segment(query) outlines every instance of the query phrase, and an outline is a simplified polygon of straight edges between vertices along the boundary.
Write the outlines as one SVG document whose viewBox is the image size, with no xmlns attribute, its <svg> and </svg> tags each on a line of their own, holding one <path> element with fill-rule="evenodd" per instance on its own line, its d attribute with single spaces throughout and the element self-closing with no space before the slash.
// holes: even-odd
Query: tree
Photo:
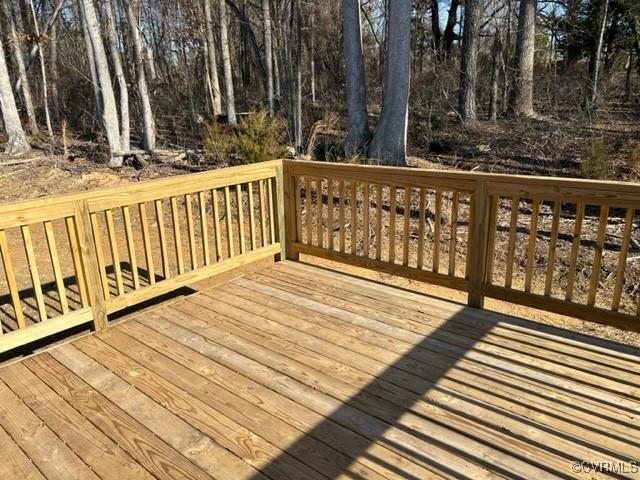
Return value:
<svg viewBox="0 0 640 480">
<path fill-rule="evenodd" d="M 348 128 L 345 146 L 345 154 L 347 158 L 364 153 L 366 145 L 370 136 L 366 103 L 366 87 L 364 58 L 362 48 L 360 0 L 342 0 L 343 20 L 344 49 L 346 72 L 346 93 L 348 117 Z"/>
<path fill-rule="evenodd" d="M 228 35 L 227 13 L 225 0 L 219 0 L 219 13 L 220 29 L 221 45 L 223 61 L 223 65 L 225 89 L 225 99 L 227 116 L 227 120 L 230 125 L 237 125 L 234 91 L 230 49 Z"/>
<path fill-rule="evenodd" d="M 521 0 L 518 21 L 518 27 L 516 43 L 516 57 L 513 94 L 512 93 L 510 109 L 514 115 L 519 116 L 531 117 L 535 115 L 533 104 L 533 82 L 534 76 L 535 42 L 537 0 Z"/>
<path fill-rule="evenodd" d="M 12 155 L 17 155 L 29 152 L 31 149 L 21 123 L 12 89 L 11 83 L 4 54 L 4 49 L 0 34 L 0 105 L 2 112 L 6 133 L 8 138 L 5 153 Z"/>
<path fill-rule="evenodd" d="M 264 35 L 264 51 L 267 76 L 267 105 L 271 114 L 275 114 L 274 82 L 274 72 L 272 38 L 271 11 L 270 0 L 263 0 L 262 3 L 263 25 Z"/>
<path fill-rule="evenodd" d="M 395 165 L 402 166 L 406 165 L 406 146 L 411 65 L 411 27 L 412 1 L 408 0 L 397 0 L 390 3 L 388 23 L 389 27 L 389 51 L 394 53 L 387 56 L 384 97 L 381 116 L 372 139 L 369 152 L 369 157 L 377 160 L 386 165 Z"/>
<path fill-rule="evenodd" d="M 99 24 L 93 0 L 79 0 L 83 9 L 87 32 L 89 37 L 97 79 L 99 87 L 101 119 L 110 149 L 110 166 L 115 167 L 121 167 L 123 159 L 119 152 L 121 145 L 118 124 L 118 116 L 114 92 L 108 66 L 107 57 L 105 51 Z"/>
<path fill-rule="evenodd" d="M 214 38 L 214 29 L 213 24 L 211 0 L 204 0 L 205 26 L 206 46 L 208 66 L 209 78 L 211 83 L 212 95 L 212 108 L 214 116 L 218 116 L 222 114 L 221 96 L 218 72 L 218 65 L 216 55 L 216 50 Z"/>
<path fill-rule="evenodd" d="M 22 43 L 17 31 L 14 15 L 13 2 L 6 0 L 2 2 L 2 6 L 7 25 L 13 59 L 17 68 L 18 75 L 23 86 L 22 91 L 22 95 L 29 125 L 29 129 L 32 134 L 37 134 L 39 130 L 36 117 L 31 88 L 28 78 L 22 50 Z"/>
<path fill-rule="evenodd" d="M 459 113 L 463 124 L 470 127 L 475 126 L 477 120 L 476 103 L 477 63 L 479 48 L 483 0 L 467 0 L 465 4 L 463 34 L 461 58 L 460 86 L 459 95 Z"/>
<path fill-rule="evenodd" d="M 144 62 L 144 49 L 138 25 L 137 3 L 136 0 L 124 0 L 126 7 L 130 28 L 131 37 L 133 43 L 134 59 L 136 66 L 136 73 L 138 89 L 138 95 L 142 106 L 143 136 L 141 146 L 144 150 L 151 151 L 155 149 L 156 136 L 155 125 L 146 78 Z"/>
<path fill-rule="evenodd" d="M 120 99 L 121 137 L 121 147 L 122 151 L 126 152 L 130 150 L 130 128 L 129 99 L 127 81 L 124 70 L 118 45 L 118 36 L 116 28 L 114 15 L 115 15 L 113 0 L 105 0 L 105 15 L 106 21 L 110 55 L 114 66 L 115 75 L 118 82 Z"/>
<path fill-rule="evenodd" d="M 451 0 L 450 7 L 448 12 L 447 21 L 443 37 L 444 43 L 444 51 L 446 58 L 450 58 L 453 48 L 453 43 L 457 37 L 455 33 L 455 28 L 457 21 L 457 14 L 460 4 L 460 0 Z"/>
<path fill-rule="evenodd" d="M 591 41 L 591 48 L 589 66 L 589 73 L 587 81 L 584 105 L 586 111 L 589 115 L 595 107 L 598 90 L 598 83 L 603 41 L 606 25 L 608 12 L 609 0 L 598 0 L 596 10 L 597 14 L 594 23 L 594 29 Z"/>
</svg>

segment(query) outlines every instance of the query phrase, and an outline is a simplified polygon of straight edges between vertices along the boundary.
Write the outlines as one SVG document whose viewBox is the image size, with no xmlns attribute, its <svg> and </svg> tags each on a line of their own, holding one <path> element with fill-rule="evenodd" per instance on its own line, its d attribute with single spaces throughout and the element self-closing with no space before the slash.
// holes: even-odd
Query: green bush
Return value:
<svg viewBox="0 0 640 480">
<path fill-rule="evenodd" d="M 280 119 L 270 117 L 267 112 L 258 112 L 243 119 L 239 126 L 237 135 L 233 142 L 234 154 L 232 163 L 239 164 L 251 164 L 275 159 L 282 156 L 284 152 L 282 142 L 284 130 L 284 124 Z"/>
<path fill-rule="evenodd" d="M 584 178 L 603 180 L 614 178 L 615 168 L 610 157 L 610 148 L 606 140 L 601 137 L 596 137 L 591 140 L 590 144 L 586 147 L 583 160 L 581 166 L 581 173 Z"/>
<path fill-rule="evenodd" d="M 226 164 L 230 163 L 230 158 L 233 152 L 233 146 L 236 134 L 234 130 L 219 123 L 215 119 L 205 126 L 203 142 L 203 147 L 206 160 L 212 163 L 219 164 Z"/>
<path fill-rule="evenodd" d="M 240 165 L 258 163 L 278 158 L 284 155 L 283 139 L 285 130 L 284 123 L 278 118 L 270 117 L 267 112 L 260 112 L 250 115 L 240 121 L 236 128 L 226 127 L 214 121 L 206 127 L 203 145 L 206 157 L 211 161 L 217 163 L 227 163 L 233 165 Z"/>
</svg>

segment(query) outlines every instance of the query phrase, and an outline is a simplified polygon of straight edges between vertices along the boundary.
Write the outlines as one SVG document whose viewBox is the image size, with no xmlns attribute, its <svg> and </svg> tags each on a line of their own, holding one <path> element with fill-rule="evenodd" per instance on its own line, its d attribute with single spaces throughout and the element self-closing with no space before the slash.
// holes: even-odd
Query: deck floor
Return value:
<svg viewBox="0 0 640 480">
<path fill-rule="evenodd" d="M 0 368 L 0 479 L 52 478 L 131 479 L 292 479 L 561 478 L 640 477 L 633 466 L 640 458 L 640 392 L 639 351 L 627 347 L 517 319 L 486 312 L 302 264 L 283 263 L 138 314 L 109 329 Z M 601 472 L 589 467 L 601 464 Z"/>
</svg>

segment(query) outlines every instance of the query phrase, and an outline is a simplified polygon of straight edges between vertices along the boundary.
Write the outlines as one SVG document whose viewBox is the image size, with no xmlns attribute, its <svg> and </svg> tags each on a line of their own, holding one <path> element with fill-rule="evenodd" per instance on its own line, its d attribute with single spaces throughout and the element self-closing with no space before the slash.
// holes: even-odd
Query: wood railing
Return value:
<svg viewBox="0 0 640 480">
<path fill-rule="evenodd" d="M 640 185 L 632 184 L 283 160 L 164 179 L 84 193 L 26 201 L 0 206 L 0 252 L 4 276 L 0 275 L 1 352 L 89 322 L 97 329 L 106 327 L 107 315 L 233 268 L 272 256 L 297 260 L 300 253 L 468 292 L 468 305 L 482 308 L 485 296 L 629 329 L 640 330 L 639 272 L 628 252 L 640 249 L 640 229 L 635 223 L 640 205 Z"/>
<path fill-rule="evenodd" d="M 3 333 L 0 337 L 0 353 L 91 321 L 98 330 L 107 325 L 107 315 L 224 271 L 279 253 L 276 173 L 282 170 L 281 161 L 247 166 L 146 182 L 85 193 L 20 202 L 0 207 L 0 250 L 4 271 L 3 292 L 7 292 L 2 307 Z"/>
<path fill-rule="evenodd" d="M 468 305 L 481 308 L 488 297 L 628 329 L 640 330 L 640 293 L 636 276 L 628 275 L 629 252 L 640 245 L 640 229 L 634 222 L 640 206 L 640 185 L 636 184 L 414 169 L 291 161 L 284 161 L 284 173 L 287 258 L 296 260 L 299 254 L 310 255 L 468 292 Z"/>
</svg>

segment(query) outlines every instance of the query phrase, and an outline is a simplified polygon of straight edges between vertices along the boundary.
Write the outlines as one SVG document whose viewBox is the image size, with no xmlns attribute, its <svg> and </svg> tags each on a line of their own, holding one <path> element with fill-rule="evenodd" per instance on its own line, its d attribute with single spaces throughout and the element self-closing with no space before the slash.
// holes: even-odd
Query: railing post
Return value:
<svg viewBox="0 0 640 480">
<path fill-rule="evenodd" d="M 292 245 L 296 240 L 296 221 L 295 191 L 294 178 L 289 175 L 286 161 L 282 161 L 276 168 L 276 188 L 278 237 L 281 247 L 280 260 L 286 259 L 295 261 L 299 260 L 299 255 L 293 251 Z"/>
<path fill-rule="evenodd" d="M 108 322 L 105 299 L 102 292 L 100 272 L 98 265 L 96 249 L 92 229 L 89 206 L 86 200 L 74 202 L 74 209 L 75 213 L 74 217 L 78 239 L 82 264 L 93 320 L 95 330 L 101 330 L 107 327 Z"/>
<path fill-rule="evenodd" d="M 473 209 L 474 215 L 469 220 L 469 226 L 472 230 L 472 235 L 470 248 L 468 253 L 471 257 L 469 279 L 468 306 L 476 308 L 484 308 L 484 297 L 483 288 L 485 280 L 487 257 L 487 243 L 489 227 L 489 203 L 488 184 L 486 180 L 477 180 L 472 200 L 475 204 Z"/>
</svg>

